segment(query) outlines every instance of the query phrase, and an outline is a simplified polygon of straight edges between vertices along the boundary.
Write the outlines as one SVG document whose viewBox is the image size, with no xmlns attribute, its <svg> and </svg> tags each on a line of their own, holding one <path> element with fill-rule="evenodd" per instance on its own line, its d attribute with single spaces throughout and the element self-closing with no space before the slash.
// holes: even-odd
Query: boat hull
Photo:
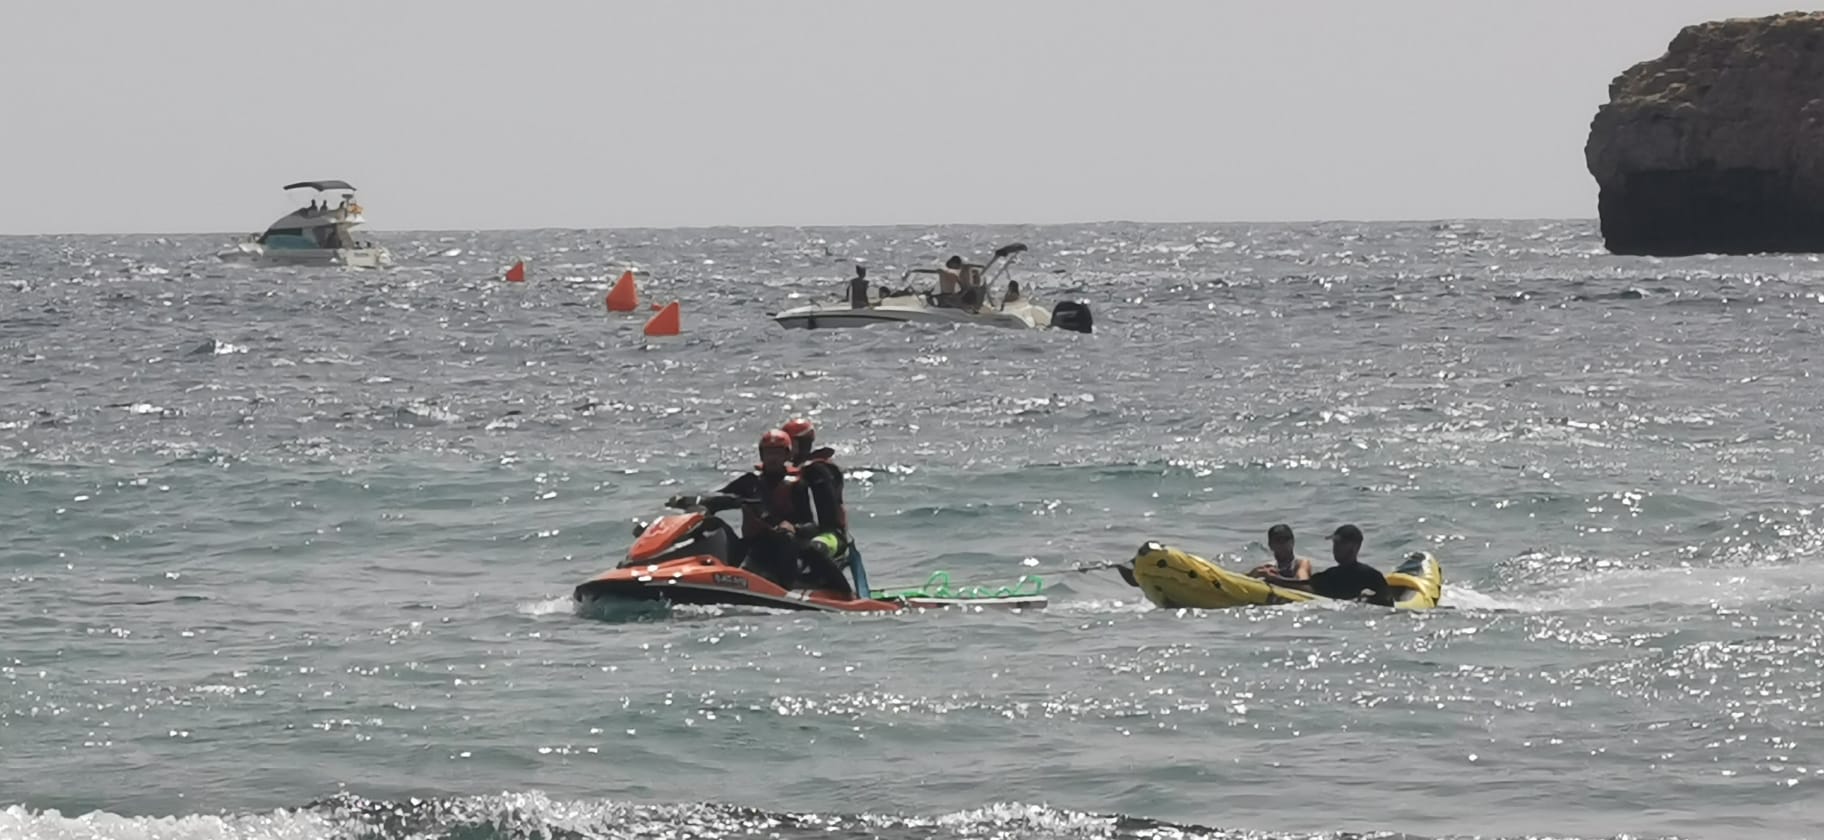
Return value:
<svg viewBox="0 0 1824 840">
<path fill-rule="evenodd" d="M 220 260 L 266 267 L 286 266 L 368 268 L 375 269 L 391 267 L 393 263 L 390 253 L 383 248 L 329 249 L 269 249 L 256 243 L 241 243 L 216 254 Z"/>
<path fill-rule="evenodd" d="M 961 308 L 932 306 L 917 296 L 889 297 L 876 304 L 858 308 L 845 304 L 814 304 L 788 309 L 773 316 L 776 322 L 787 329 L 817 329 L 862 327 L 885 323 L 977 324 L 1014 329 L 1032 329 L 1049 327 L 1050 313 L 1037 307 L 1016 304 L 1005 309 L 987 308 L 975 313 Z"/>
</svg>

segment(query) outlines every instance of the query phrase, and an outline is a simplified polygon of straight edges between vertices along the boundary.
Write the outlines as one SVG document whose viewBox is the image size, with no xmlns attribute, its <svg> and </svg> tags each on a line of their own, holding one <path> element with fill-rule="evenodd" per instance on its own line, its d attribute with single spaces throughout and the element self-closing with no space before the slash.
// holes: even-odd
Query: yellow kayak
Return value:
<svg viewBox="0 0 1824 840">
<path fill-rule="evenodd" d="M 1140 588 L 1152 603 L 1165 608 L 1190 608 L 1209 609 L 1241 606 L 1283 604 L 1322 597 L 1308 592 L 1277 586 L 1239 572 L 1227 570 L 1199 557 L 1149 541 L 1137 552 L 1131 569 L 1119 567 L 1128 582 Z M 1421 551 L 1408 554 L 1394 572 L 1384 575 L 1394 595 L 1396 609 L 1429 609 L 1437 606 L 1442 596 L 1443 576 L 1439 562 L 1433 554 Z"/>
</svg>

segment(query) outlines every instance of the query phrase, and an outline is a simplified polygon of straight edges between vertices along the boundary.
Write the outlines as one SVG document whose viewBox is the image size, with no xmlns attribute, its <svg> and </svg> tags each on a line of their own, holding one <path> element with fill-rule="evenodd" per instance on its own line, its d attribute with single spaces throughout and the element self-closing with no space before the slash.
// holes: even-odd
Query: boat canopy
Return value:
<svg viewBox="0 0 1824 840">
<path fill-rule="evenodd" d="M 346 181 L 338 180 L 323 180 L 321 181 L 302 181 L 286 185 L 282 188 L 287 191 L 299 188 L 310 188 L 319 191 L 341 190 L 354 191 L 354 187 Z"/>
</svg>

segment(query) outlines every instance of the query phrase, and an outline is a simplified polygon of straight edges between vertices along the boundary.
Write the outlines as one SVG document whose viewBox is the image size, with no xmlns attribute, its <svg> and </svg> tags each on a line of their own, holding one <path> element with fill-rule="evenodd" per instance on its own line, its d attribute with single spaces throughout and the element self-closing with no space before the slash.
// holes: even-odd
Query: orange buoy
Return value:
<svg viewBox="0 0 1824 840">
<path fill-rule="evenodd" d="M 525 278 L 525 272 L 523 260 L 517 262 L 505 273 L 505 280 L 508 282 L 524 282 Z"/>
<path fill-rule="evenodd" d="M 637 295 L 632 270 L 626 270 L 621 276 L 605 298 L 605 305 L 610 312 L 634 312 L 637 307 Z"/>
<path fill-rule="evenodd" d="M 681 330 L 680 302 L 673 301 L 662 309 L 659 313 L 651 317 L 644 327 L 644 334 L 648 336 L 678 336 Z"/>
</svg>

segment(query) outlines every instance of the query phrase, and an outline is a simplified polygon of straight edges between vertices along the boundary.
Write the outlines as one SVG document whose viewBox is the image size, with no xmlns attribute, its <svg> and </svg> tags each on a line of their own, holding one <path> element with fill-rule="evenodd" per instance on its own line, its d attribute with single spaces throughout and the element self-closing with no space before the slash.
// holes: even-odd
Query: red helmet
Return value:
<svg viewBox="0 0 1824 840">
<path fill-rule="evenodd" d="M 768 449 L 778 449 L 791 450 L 793 446 L 792 438 L 785 431 L 778 429 L 774 429 L 764 432 L 759 442 L 759 449 L 763 452 Z"/>
<path fill-rule="evenodd" d="M 782 426 L 782 430 L 793 439 L 802 438 L 808 442 L 814 440 L 815 436 L 814 426 L 809 420 L 801 418 L 793 418 Z"/>
</svg>

